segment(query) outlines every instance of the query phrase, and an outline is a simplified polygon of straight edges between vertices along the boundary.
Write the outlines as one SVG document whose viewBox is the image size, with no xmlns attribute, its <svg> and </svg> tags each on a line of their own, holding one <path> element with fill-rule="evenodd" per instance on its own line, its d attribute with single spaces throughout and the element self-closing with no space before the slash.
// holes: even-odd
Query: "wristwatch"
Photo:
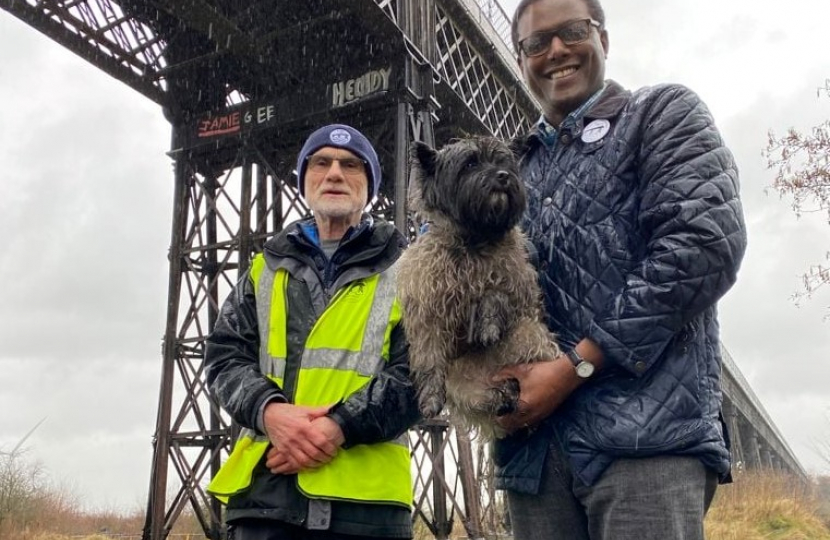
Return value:
<svg viewBox="0 0 830 540">
<path fill-rule="evenodd" d="M 577 376 L 583 379 L 587 379 L 591 377 L 595 370 L 595 366 L 586 360 L 574 349 L 571 349 L 565 353 L 567 357 L 573 365 L 576 371 Z"/>
</svg>

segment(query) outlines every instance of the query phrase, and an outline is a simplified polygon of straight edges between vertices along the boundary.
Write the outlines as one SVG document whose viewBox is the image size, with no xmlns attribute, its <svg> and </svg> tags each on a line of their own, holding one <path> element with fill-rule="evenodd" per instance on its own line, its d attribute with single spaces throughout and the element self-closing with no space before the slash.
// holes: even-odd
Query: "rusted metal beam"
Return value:
<svg viewBox="0 0 830 540">
<path fill-rule="evenodd" d="M 166 101 L 165 93 L 152 77 L 152 66 L 142 63 L 112 42 L 101 43 L 94 28 L 82 27 L 79 20 L 75 19 L 66 9 L 54 6 L 51 14 L 36 6 L 32 6 L 21 0 L 0 0 L 0 7 L 28 25 L 34 28 L 108 74 L 129 86 L 158 104 L 165 105 Z M 108 55 L 105 50 L 111 51 Z"/>
</svg>

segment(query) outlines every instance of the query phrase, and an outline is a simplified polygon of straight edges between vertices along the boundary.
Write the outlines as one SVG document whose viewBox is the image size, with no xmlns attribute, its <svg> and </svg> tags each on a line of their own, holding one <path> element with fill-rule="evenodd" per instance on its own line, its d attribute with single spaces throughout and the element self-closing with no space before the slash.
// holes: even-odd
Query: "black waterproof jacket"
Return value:
<svg viewBox="0 0 830 540">
<path fill-rule="evenodd" d="M 348 231 L 329 262 L 318 245 L 312 219 L 293 224 L 265 244 L 263 251 L 270 269 L 286 268 L 290 275 L 287 291 L 287 365 L 284 379 L 286 388 L 280 388 L 260 373 L 258 356 L 259 344 L 254 288 L 249 276 L 243 277 L 226 300 L 214 329 L 207 341 L 206 360 L 207 382 L 220 404 L 239 425 L 260 431 L 262 409 L 267 402 L 276 399 L 291 402 L 304 344 L 313 325 L 337 290 L 352 281 L 382 272 L 396 261 L 406 244 L 405 238 L 390 224 L 366 215 L 360 225 Z M 251 488 L 229 499 L 226 519 L 230 523 L 250 518 L 273 519 L 342 534 L 411 538 L 411 512 L 407 508 L 389 505 L 310 500 L 297 489 L 296 475 L 273 475 L 265 468 L 264 459 L 255 469 Z M 409 377 L 408 346 L 401 324 L 391 334 L 390 359 L 372 381 L 329 413 L 342 429 L 346 447 L 395 439 L 407 430 L 419 417 L 415 392 Z"/>
<path fill-rule="evenodd" d="M 662 85 L 629 92 L 610 80 L 598 101 L 575 124 L 562 123 L 557 144 L 550 146 L 541 140 L 537 130 L 516 142 L 525 152 L 520 166 L 530 196 L 524 227 L 538 254 L 540 276 L 549 324 L 567 350 L 586 336 L 601 346 L 605 356 L 604 369 L 575 392 L 537 432 L 511 437 L 497 444 L 498 486 L 535 493 L 550 436 L 558 432 L 577 477 L 590 486 L 615 458 L 670 454 L 695 456 L 726 481 L 731 467 L 727 439 L 721 419 L 721 356 L 715 304 L 733 284 L 747 244 L 735 163 L 717 130 L 708 109 L 692 91 L 679 85 Z"/>
</svg>

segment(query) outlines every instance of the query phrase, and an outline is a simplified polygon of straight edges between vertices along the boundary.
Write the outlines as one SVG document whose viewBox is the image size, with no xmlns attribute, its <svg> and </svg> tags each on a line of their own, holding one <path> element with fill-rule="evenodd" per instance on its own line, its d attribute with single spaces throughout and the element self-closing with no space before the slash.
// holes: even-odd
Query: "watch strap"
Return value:
<svg viewBox="0 0 830 540">
<path fill-rule="evenodd" d="M 581 363 L 587 361 L 574 349 L 569 349 L 565 354 L 571 362 L 575 368 Z"/>
<path fill-rule="evenodd" d="M 577 375 L 583 379 L 588 379 L 594 374 L 595 366 L 583 358 L 574 348 L 566 352 L 566 355 L 573 365 Z"/>
</svg>

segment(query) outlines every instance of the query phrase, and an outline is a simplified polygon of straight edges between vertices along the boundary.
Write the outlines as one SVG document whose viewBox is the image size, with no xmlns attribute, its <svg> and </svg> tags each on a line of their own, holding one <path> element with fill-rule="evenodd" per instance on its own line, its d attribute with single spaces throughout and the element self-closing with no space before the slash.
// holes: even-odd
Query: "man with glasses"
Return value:
<svg viewBox="0 0 830 540">
<path fill-rule="evenodd" d="M 507 369 L 503 375 L 518 378 L 521 387 L 520 410 L 499 420 L 513 435 L 496 443 L 497 485 L 506 490 L 516 539 L 608 540 L 703 539 L 703 519 L 718 482 L 729 481 L 730 455 L 721 410 L 721 368 L 716 303 L 734 283 L 746 244 L 736 166 L 705 105 L 691 90 L 678 85 L 660 85 L 631 92 L 604 77 L 609 41 L 604 12 L 598 0 L 520 0 L 512 22 L 513 43 L 525 81 L 541 105 L 541 118 L 527 136 L 516 141 L 529 200 L 524 227 L 537 254 L 548 322 L 566 353 L 553 361 Z"/>
<path fill-rule="evenodd" d="M 227 504 L 226 516 L 232 540 L 246 540 L 411 538 L 412 489 L 407 430 L 418 418 L 417 400 L 409 377 L 408 348 L 401 322 L 401 311 L 396 295 L 394 264 L 406 244 L 404 236 L 392 225 L 362 212 L 377 194 L 382 177 L 376 152 L 363 134 L 348 125 L 334 124 L 318 129 L 307 138 L 297 160 L 298 189 L 313 212 L 313 217 L 294 223 L 269 240 L 226 300 L 206 347 L 207 382 L 219 403 L 242 429 L 230 456 L 208 486 L 208 491 Z"/>
</svg>

